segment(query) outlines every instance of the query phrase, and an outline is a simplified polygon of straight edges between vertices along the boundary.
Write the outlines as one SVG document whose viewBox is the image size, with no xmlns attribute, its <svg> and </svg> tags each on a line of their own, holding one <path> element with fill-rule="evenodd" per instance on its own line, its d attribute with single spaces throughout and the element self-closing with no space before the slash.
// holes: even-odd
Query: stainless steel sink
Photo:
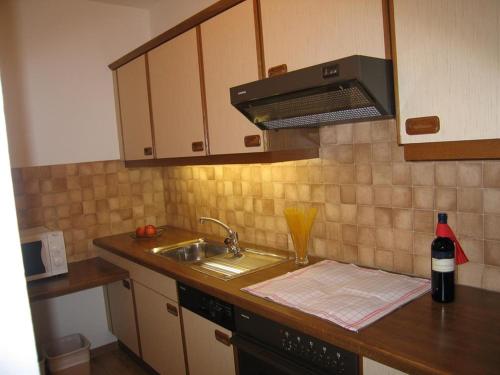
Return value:
<svg viewBox="0 0 500 375">
<path fill-rule="evenodd" d="M 183 263 L 189 263 L 191 268 L 204 273 L 224 280 L 228 280 L 239 276 L 260 270 L 285 262 L 289 257 L 277 254 L 248 248 L 241 249 L 240 257 L 228 252 L 225 245 L 200 239 L 195 240 L 189 241 L 169 246 L 153 248 L 149 251 L 155 255 L 162 256 Z"/>
<path fill-rule="evenodd" d="M 201 239 L 197 239 L 163 247 L 157 247 L 150 250 L 151 253 L 172 259 L 181 262 L 195 262 L 221 254 L 225 254 L 227 250 L 225 245 L 218 244 Z"/>
</svg>

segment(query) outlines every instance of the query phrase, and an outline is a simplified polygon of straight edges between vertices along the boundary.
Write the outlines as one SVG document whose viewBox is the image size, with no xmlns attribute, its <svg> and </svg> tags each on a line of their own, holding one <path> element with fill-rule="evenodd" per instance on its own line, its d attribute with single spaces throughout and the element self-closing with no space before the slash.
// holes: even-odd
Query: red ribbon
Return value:
<svg viewBox="0 0 500 375">
<path fill-rule="evenodd" d="M 456 237 L 452 230 L 448 224 L 438 223 L 436 229 L 436 235 L 439 237 L 445 237 L 449 238 L 454 242 L 455 246 L 455 263 L 458 265 L 463 264 L 469 261 L 466 255 Z"/>
</svg>

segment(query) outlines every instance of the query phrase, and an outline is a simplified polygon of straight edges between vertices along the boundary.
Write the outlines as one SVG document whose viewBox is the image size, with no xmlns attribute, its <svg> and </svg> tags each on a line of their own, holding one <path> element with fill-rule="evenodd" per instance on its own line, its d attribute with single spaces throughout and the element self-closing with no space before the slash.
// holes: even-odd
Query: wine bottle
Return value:
<svg viewBox="0 0 500 375">
<path fill-rule="evenodd" d="M 454 298 L 455 251 L 454 243 L 450 238 L 438 236 L 433 240 L 431 248 L 432 265 L 431 270 L 431 291 L 433 300 L 443 303 L 452 302 Z M 447 224 L 447 213 L 438 213 L 438 224 Z"/>
</svg>

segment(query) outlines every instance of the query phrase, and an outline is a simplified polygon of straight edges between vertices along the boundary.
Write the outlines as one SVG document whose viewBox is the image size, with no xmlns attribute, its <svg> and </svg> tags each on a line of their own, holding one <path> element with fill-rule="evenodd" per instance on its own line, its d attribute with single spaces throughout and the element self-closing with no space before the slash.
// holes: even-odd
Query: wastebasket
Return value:
<svg viewBox="0 0 500 375">
<path fill-rule="evenodd" d="M 64 375 L 90 375 L 90 343 L 82 334 L 73 334 L 52 341 L 46 344 L 44 352 L 47 360 L 49 370 L 51 374 Z"/>
</svg>

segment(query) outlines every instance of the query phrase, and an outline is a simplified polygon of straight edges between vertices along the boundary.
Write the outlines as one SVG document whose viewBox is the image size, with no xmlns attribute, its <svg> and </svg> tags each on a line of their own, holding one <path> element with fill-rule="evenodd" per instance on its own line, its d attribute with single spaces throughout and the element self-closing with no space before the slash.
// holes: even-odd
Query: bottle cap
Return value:
<svg viewBox="0 0 500 375">
<path fill-rule="evenodd" d="M 438 213 L 438 222 L 441 223 L 446 224 L 447 222 L 447 214 L 442 212 Z"/>
</svg>

